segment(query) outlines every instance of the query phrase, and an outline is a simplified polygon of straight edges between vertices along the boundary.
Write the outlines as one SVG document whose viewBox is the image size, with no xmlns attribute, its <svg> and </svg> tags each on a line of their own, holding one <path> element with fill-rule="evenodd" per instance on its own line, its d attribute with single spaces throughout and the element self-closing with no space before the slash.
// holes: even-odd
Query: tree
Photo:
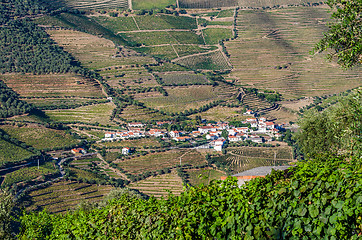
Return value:
<svg viewBox="0 0 362 240">
<path fill-rule="evenodd" d="M 362 130 L 362 90 L 360 89 L 345 98 L 339 103 L 321 112 L 315 111 L 310 111 L 305 114 L 303 118 L 299 120 L 300 131 L 296 134 L 294 138 L 304 154 L 312 156 L 326 152 L 337 154 L 346 154 L 355 155 L 361 157 L 362 155 L 362 138 L 361 134 Z"/>
<path fill-rule="evenodd" d="M 331 48 L 332 52 L 327 55 L 329 60 L 336 58 L 338 63 L 344 68 L 349 68 L 362 63 L 362 19 L 361 21 L 362 4 L 362 0 L 328 0 L 327 3 L 331 8 L 333 12 L 332 17 L 335 21 L 329 25 L 329 31 L 324 34 L 324 38 L 316 45 L 314 52 L 321 52 Z"/>
</svg>

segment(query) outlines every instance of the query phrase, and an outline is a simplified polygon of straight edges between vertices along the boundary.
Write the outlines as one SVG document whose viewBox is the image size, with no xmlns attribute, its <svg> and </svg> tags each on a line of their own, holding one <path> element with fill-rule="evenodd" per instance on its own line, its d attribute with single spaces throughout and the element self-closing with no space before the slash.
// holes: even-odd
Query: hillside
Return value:
<svg viewBox="0 0 362 240">
<path fill-rule="evenodd" d="M 354 239 L 360 232 L 360 172 L 361 138 L 361 75 L 359 39 L 349 41 L 354 44 L 353 59 L 344 66 L 337 57 L 326 60 L 328 56 L 340 56 L 343 45 L 331 46 L 320 42 L 314 54 L 309 54 L 320 40 L 337 33 L 326 32 L 333 21 L 344 24 L 343 19 L 330 19 L 330 5 L 319 2 L 300 0 L 196 0 L 81 0 L 2 0 L 0 4 L 0 136 L 0 208 L 0 235 L 1 240 L 8 233 L 21 239 L 113 239 L 176 238 L 237 239 L 239 235 L 256 239 L 270 238 L 311 239 L 321 236 L 333 236 L 337 239 Z M 238 189 L 233 180 L 218 182 L 220 178 L 263 166 L 290 166 L 298 166 L 286 173 L 274 173 L 264 179 L 255 180 Z M 347 14 L 354 30 L 360 31 L 359 14 Z M 344 3 L 360 12 L 359 0 L 351 0 Z M 356 66 L 348 69 L 341 69 L 352 64 Z M 23 216 L 18 209 L 26 209 Z"/>
</svg>

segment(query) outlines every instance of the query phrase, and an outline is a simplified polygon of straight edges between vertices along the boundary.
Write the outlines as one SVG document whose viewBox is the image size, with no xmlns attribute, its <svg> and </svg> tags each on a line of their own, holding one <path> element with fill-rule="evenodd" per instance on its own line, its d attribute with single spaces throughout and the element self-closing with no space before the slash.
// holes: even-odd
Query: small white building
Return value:
<svg viewBox="0 0 362 240">
<path fill-rule="evenodd" d="M 173 138 L 180 137 L 180 135 L 181 135 L 179 131 L 170 131 L 169 134 L 170 137 Z"/>
<path fill-rule="evenodd" d="M 130 149 L 131 148 L 126 147 L 122 148 L 122 154 L 124 155 L 128 155 L 130 153 Z"/>
</svg>

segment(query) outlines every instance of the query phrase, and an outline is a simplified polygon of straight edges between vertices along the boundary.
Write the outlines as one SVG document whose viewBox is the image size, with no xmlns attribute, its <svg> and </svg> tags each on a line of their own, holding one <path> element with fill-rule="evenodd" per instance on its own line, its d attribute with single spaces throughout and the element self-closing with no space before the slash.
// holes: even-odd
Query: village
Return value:
<svg viewBox="0 0 362 240">
<path fill-rule="evenodd" d="M 156 122 L 158 128 L 153 128 L 145 130 L 146 125 L 139 122 L 127 123 L 127 130 L 125 130 L 114 132 L 106 132 L 102 141 L 114 141 L 138 138 L 147 137 L 159 137 L 163 140 L 172 140 L 176 142 L 195 142 L 196 140 L 203 139 L 208 141 L 198 148 L 211 148 L 217 151 L 222 151 L 225 146 L 227 141 L 231 143 L 237 142 L 248 141 L 256 143 L 269 143 L 277 140 L 282 137 L 281 130 L 284 126 L 284 124 L 276 124 L 272 121 L 268 121 L 265 117 L 256 117 L 254 111 L 248 110 L 244 113 L 248 118 L 244 121 L 242 121 L 242 127 L 237 127 L 229 124 L 228 122 L 206 123 L 200 125 L 197 130 L 191 132 L 181 131 L 168 131 L 162 128 L 164 124 L 172 124 L 172 121 Z M 122 149 L 122 154 L 127 155 L 131 149 L 127 148 Z"/>
</svg>

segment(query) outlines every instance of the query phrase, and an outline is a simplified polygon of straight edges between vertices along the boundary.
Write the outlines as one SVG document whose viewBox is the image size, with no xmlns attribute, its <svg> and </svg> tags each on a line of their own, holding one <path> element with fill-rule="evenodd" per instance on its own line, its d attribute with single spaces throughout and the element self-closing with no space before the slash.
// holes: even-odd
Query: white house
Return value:
<svg viewBox="0 0 362 240">
<path fill-rule="evenodd" d="M 130 149 L 131 148 L 126 147 L 122 148 L 122 154 L 124 155 L 128 155 L 130 153 Z"/>
<path fill-rule="evenodd" d="M 200 130 L 201 134 L 205 134 L 211 131 L 216 131 L 217 129 L 216 127 L 210 126 L 205 126 L 198 128 L 198 130 L 199 132 Z"/>
<path fill-rule="evenodd" d="M 229 135 L 228 138 L 230 142 L 235 142 L 242 141 L 242 138 L 238 137 L 240 136 L 235 136 Z"/>
<path fill-rule="evenodd" d="M 114 132 L 106 132 L 105 135 L 105 139 L 112 139 L 116 137 L 116 133 Z"/>
<path fill-rule="evenodd" d="M 248 110 L 244 113 L 242 114 L 244 115 L 254 115 L 254 112 L 252 110 Z"/>
<path fill-rule="evenodd" d="M 214 140 L 213 143 L 214 149 L 217 151 L 222 151 L 222 149 L 224 145 L 226 140 L 224 139 L 217 139 L 219 140 Z"/>
<path fill-rule="evenodd" d="M 136 122 L 132 123 L 128 123 L 128 126 L 131 127 L 143 127 L 144 125 L 144 124 L 139 122 Z"/>
<path fill-rule="evenodd" d="M 180 132 L 178 131 L 170 131 L 169 134 L 170 137 L 173 138 L 180 137 Z"/>
</svg>

